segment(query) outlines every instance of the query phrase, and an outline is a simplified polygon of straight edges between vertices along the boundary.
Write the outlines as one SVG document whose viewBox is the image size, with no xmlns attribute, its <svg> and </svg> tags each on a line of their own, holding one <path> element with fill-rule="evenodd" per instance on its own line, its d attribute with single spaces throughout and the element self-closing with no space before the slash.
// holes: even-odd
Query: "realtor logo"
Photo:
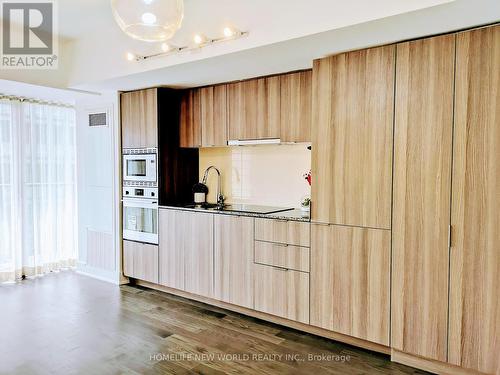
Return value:
<svg viewBox="0 0 500 375">
<path fill-rule="evenodd" d="M 55 9 L 55 3 L 51 0 L 32 0 L 29 2 L 22 2 L 14 0 L 2 0 L 2 52 L 0 68 L 9 69 L 53 69 L 57 68 L 57 43 Z"/>
</svg>

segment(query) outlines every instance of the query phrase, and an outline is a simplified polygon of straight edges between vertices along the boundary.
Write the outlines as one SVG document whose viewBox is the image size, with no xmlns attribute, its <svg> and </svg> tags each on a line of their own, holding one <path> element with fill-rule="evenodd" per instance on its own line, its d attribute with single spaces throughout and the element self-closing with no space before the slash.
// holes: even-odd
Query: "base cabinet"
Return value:
<svg viewBox="0 0 500 375">
<path fill-rule="evenodd" d="M 329 225 L 313 224 L 311 230 L 311 324 L 329 330 L 389 346 L 390 298 L 390 247 L 391 235 L 390 231 L 384 230 Z"/>
<path fill-rule="evenodd" d="M 246 217 L 223 215 L 215 215 L 215 295 L 217 299 L 229 303 L 253 309 L 254 305 L 253 300 L 254 294 L 253 290 L 254 276 L 253 260 L 254 242 L 254 219 L 250 217 Z"/>
<path fill-rule="evenodd" d="M 124 240 L 123 243 L 123 252 L 124 274 L 125 276 L 129 277 L 154 283 L 158 283 L 158 247 L 159 246 Z"/>
<path fill-rule="evenodd" d="M 160 271 L 160 284 L 169 287 L 208 297 L 213 297 L 213 264 L 214 259 L 213 242 L 213 233 L 214 217 L 210 214 L 173 210 L 161 209 L 159 221 L 160 227 L 160 243 L 159 247 Z"/>
<path fill-rule="evenodd" d="M 254 264 L 254 270 L 255 310 L 279 316 L 288 319 L 308 324 L 309 322 L 309 273 L 259 264 Z"/>
</svg>

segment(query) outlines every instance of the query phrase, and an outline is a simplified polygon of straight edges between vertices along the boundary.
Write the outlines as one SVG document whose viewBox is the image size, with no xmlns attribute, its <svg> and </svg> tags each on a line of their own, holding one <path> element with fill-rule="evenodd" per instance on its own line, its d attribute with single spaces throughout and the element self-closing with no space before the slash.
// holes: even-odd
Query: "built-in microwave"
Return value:
<svg viewBox="0 0 500 375">
<path fill-rule="evenodd" d="M 157 160 L 157 150 L 154 148 L 147 148 L 143 149 L 123 149 L 123 177 L 124 185 L 146 185 L 157 186 L 158 173 Z"/>
</svg>

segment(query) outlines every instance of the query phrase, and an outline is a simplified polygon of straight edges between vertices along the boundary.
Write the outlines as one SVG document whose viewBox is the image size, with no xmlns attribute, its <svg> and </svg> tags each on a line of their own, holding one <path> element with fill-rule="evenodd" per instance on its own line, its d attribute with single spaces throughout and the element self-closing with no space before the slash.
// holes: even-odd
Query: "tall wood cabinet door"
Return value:
<svg viewBox="0 0 500 375">
<path fill-rule="evenodd" d="M 180 147 L 189 148 L 196 148 L 201 146 L 202 139 L 201 120 L 201 112 L 200 89 L 190 89 L 185 92 L 181 99 L 180 118 L 180 142 L 179 140 Z"/>
<path fill-rule="evenodd" d="M 121 116 L 122 148 L 134 148 L 157 147 L 158 143 L 158 131 L 157 133 L 158 119 L 157 88 L 124 93 L 121 96 Z"/>
<path fill-rule="evenodd" d="M 452 207 L 452 233 L 450 293 L 449 363 L 491 374 L 500 374 L 500 189 L 500 25 L 457 34 L 455 118 Z"/>
<path fill-rule="evenodd" d="M 391 234 L 389 230 L 370 229 L 329 225 L 312 224 L 310 288 L 311 292 L 310 313 L 310 324 L 329 330 L 385 345 L 389 345 L 390 297 L 390 248 Z"/>
<path fill-rule="evenodd" d="M 214 281 L 213 277 L 214 259 L 213 233 L 214 229 L 214 215 L 196 212 L 181 212 L 182 216 L 181 220 L 184 229 L 182 233 L 184 243 L 183 250 L 183 255 L 185 259 L 185 291 L 199 295 L 209 297 L 213 297 L 213 287 Z"/>
<path fill-rule="evenodd" d="M 202 140 L 202 147 L 208 147 L 227 146 L 227 85 L 217 85 L 200 89 Z"/>
<path fill-rule="evenodd" d="M 215 215 L 215 295 L 217 299 L 233 304 L 253 309 L 254 305 L 253 301 L 254 293 L 253 267 L 254 235 L 254 223 L 253 218 L 227 215 Z"/>
<path fill-rule="evenodd" d="M 449 255 L 448 237 L 450 218 L 454 77 L 455 35 L 446 35 L 399 44 L 397 48 L 394 176 L 392 279 L 392 345 L 395 349 L 416 355 L 441 361 L 447 360 L 448 297 Z"/>
<path fill-rule="evenodd" d="M 318 222 L 390 229 L 391 223 L 392 152 L 395 57 L 395 45 L 379 47 L 346 53 L 314 61 L 313 69 L 313 112 L 312 147 L 312 220 Z"/>
<path fill-rule="evenodd" d="M 123 241 L 123 252 L 124 274 L 126 276 L 154 283 L 158 283 L 158 246 L 130 241 Z"/>
<path fill-rule="evenodd" d="M 280 77 L 266 77 L 230 84 L 228 86 L 228 118 L 229 140 L 246 140 L 276 138 L 280 138 Z"/>
<path fill-rule="evenodd" d="M 311 142 L 312 100 L 312 70 L 288 74 L 281 75 L 281 126 L 280 139 L 284 142 Z"/>
<path fill-rule="evenodd" d="M 185 222 L 183 219 L 183 212 L 174 210 L 160 209 L 159 212 L 159 284 L 176 289 L 185 290 L 185 265 L 184 242 Z"/>
</svg>

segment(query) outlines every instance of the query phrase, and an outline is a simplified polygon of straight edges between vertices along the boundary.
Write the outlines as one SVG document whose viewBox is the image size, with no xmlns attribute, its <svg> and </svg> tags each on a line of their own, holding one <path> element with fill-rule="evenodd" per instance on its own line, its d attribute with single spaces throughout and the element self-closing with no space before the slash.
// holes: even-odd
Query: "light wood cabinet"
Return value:
<svg viewBox="0 0 500 375">
<path fill-rule="evenodd" d="M 305 71 L 287 74 L 280 76 L 281 92 L 281 114 L 280 119 L 281 123 L 280 138 L 282 142 L 311 142 L 312 101 L 312 70 Z"/>
<path fill-rule="evenodd" d="M 201 115 L 201 123 L 202 145 L 204 147 L 208 147 L 227 146 L 227 85 L 218 85 L 206 87 L 200 89 Z"/>
<path fill-rule="evenodd" d="M 290 221 L 274 219 L 260 218 L 255 218 L 255 238 L 256 240 L 273 242 L 292 245 L 310 247 L 310 223 L 294 221 Z"/>
<path fill-rule="evenodd" d="M 123 259 L 124 275 L 129 277 L 154 283 L 158 283 L 158 246 L 136 242 L 123 240 Z"/>
<path fill-rule="evenodd" d="M 158 130 L 157 132 L 158 121 L 157 88 L 122 93 L 120 97 L 122 144 L 122 148 L 136 148 L 157 147 L 158 143 Z"/>
<path fill-rule="evenodd" d="M 185 240 L 184 235 L 184 222 L 182 219 L 182 211 L 159 209 L 159 284 L 176 289 L 185 290 L 185 261 L 184 244 Z"/>
<path fill-rule="evenodd" d="M 201 112 L 201 101 L 200 89 L 191 89 L 185 91 L 181 98 L 180 111 L 180 142 L 179 140 L 180 147 L 187 148 L 196 148 L 201 147 L 202 143 Z"/>
<path fill-rule="evenodd" d="M 392 346 L 400 351 L 441 361 L 447 360 L 449 246 L 448 242 L 451 184 L 455 42 L 453 34 L 398 44 L 397 49 L 394 178 L 392 278 Z"/>
<path fill-rule="evenodd" d="M 454 149 L 452 195 L 453 199 L 451 216 L 452 238 L 450 280 L 450 312 L 448 361 L 453 364 L 490 374 L 498 374 L 500 370 L 500 197 L 499 189 L 500 183 L 500 25 L 457 34 Z"/>
<path fill-rule="evenodd" d="M 329 225 L 312 224 L 311 233 L 311 312 L 310 323 L 319 327 L 385 345 L 389 345 L 390 299 L 390 249 L 391 233 L 387 230 L 370 229 Z"/>
<path fill-rule="evenodd" d="M 346 53 L 314 61 L 313 70 L 313 102 L 312 155 L 312 220 L 316 222 L 390 229 L 391 223 L 392 153 L 395 61 L 395 45 L 379 47 Z"/>
<path fill-rule="evenodd" d="M 214 219 L 212 214 L 174 210 L 161 209 L 159 221 L 160 227 L 160 284 L 206 297 L 213 297 L 213 270 L 214 264 L 213 231 Z"/>
<path fill-rule="evenodd" d="M 308 324 L 309 322 L 309 273 L 295 271 L 263 265 L 254 264 L 254 272 L 255 310 L 260 311 L 292 320 Z"/>
<path fill-rule="evenodd" d="M 212 214 L 195 212 L 182 212 L 182 220 L 184 228 L 182 235 L 185 241 L 184 249 L 185 265 L 185 291 L 207 297 L 212 297 L 214 293 L 214 272 L 214 217 Z"/>
<path fill-rule="evenodd" d="M 215 292 L 216 298 L 225 302 L 250 308 L 254 307 L 253 300 L 254 295 L 253 288 L 253 259 L 254 237 L 254 219 L 250 217 L 244 217 L 229 215 L 215 215 Z"/>
<path fill-rule="evenodd" d="M 228 118 L 229 140 L 247 140 L 273 138 L 280 138 L 280 76 L 274 76 L 255 79 L 239 82 L 229 84 L 227 96 L 228 104 Z"/>
<path fill-rule="evenodd" d="M 310 249 L 305 247 L 294 246 L 269 242 L 255 241 L 255 246 L 254 259 L 255 263 L 279 267 L 304 272 L 309 272 Z"/>
</svg>

